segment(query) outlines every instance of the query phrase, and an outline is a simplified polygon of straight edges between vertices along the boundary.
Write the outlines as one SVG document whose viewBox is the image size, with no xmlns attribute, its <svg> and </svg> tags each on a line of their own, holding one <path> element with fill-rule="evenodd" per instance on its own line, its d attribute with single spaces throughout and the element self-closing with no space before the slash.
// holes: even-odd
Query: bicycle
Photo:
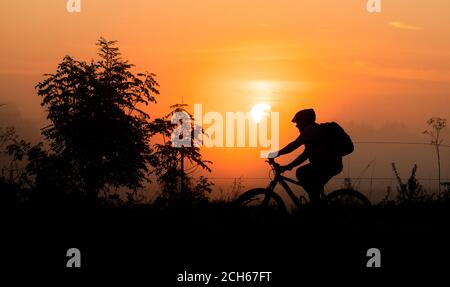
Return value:
<svg viewBox="0 0 450 287">
<path fill-rule="evenodd" d="M 275 192 L 275 187 L 280 184 L 298 209 L 306 203 L 306 197 L 302 196 L 298 198 L 287 183 L 288 182 L 296 185 L 301 186 L 300 182 L 287 177 L 283 176 L 279 168 L 281 166 L 273 160 L 275 159 L 270 159 L 266 161 L 271 167 L 273 172 L 275 175 L 274 177 L 266 188 L 256 188 L 248 190 L 239 196 L 235 202 L 240 206 L 248 206 L 261 207 L 266 211 L 270 210 L 279 212 L 280 213 L 287 213 L 287 209 L 285 203 L 279 194 Z M 322 191 L 320 194 L 320 201 L 321 205 L 336 207 L 361 207 L 366 208 L 372 205 L 365 195 L 353 189 L 346 188 L 342 188 L 326 194 Z"/>
</svg>

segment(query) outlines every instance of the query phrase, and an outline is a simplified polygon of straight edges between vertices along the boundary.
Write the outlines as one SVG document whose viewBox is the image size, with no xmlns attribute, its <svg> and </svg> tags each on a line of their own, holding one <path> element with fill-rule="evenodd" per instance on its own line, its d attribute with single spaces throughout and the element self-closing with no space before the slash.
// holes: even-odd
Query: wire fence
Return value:
<svg viewBox="0 0 450 287">
<path fill-rule="evenodd" d="M 397 145 L 412 145 L 431 146 L 436 146 L 436 145 L 432 143 L 414 142 L 407 142 L 389 141 L 360 141 L 358 142 L 354 142 L 354 144 L 370 144 Z M 439 147 L 450 148 L 450 145 L 446 145 L 440 144 Z"/>
<path fill-rule="evenodd" d="M 378 197 L 378 200 L 384 196 L 388 190 L 392 190 L 395 192 L 399 184 L 397 177 L 394 174 L 391 176 L 361 176 L 340 176 L 332 178 L 327 185 L 327 190 L 332 190 L 344 186 L 346 183 L 351 182 L 355 188 L 368 195 L 374 199 Z M 250 188 L 258 186 L 264 186 L 269 183 L 271 178 L 268 174 L 267 176 L 245 177 L 247 176 L 228 176 L 208 177 L 212 182 L 216 181 L 216 185 L 220 186 L 221 189 L 233 189 L 237 182 L 246 188 Z M 419 142 L 385 141 L 355 141 L 354 145 L 394 145 L 417 146 L 426 146 L 435 147 L 436 145 L 431 143 Z M 439 178 L 435 177 L 416 177 L 416 180 L 429 192 L 436 192 L 439 188 Z M 450 182 L 450 178 L 442 177 L 440 183 Z M 409 175 L 401 177 L 403 183 L 407 183 Z M 438 147 L 448 149 L 450 145 L 440 144 Z"/>
<path fill-rule="evenodd" d="M 355 145 L 362 144 L 387 145 L 410 145 L 427 146 L 431 146 L 435 147 L 436 145 L 431 143 L 417 142 L 411 142 L 389 141 L 355 141 L 354 143 Z M 356 177 L 352 176 L 344 177 L 335 177 L 331 180 L 343 180 L 347 179 L 360 180 L 378 180 L 376 181 L 385 180 L 393 180 L 398 181 L 394 175 L 391 177 Z M 256 177 L 234 176 L 226 177 L 220 176 L 222 177 L 208 177 L 208 179 L 213 180 L 234 180 L 238 179 L 243 180 L 265 180 L 269 179 L 269 176 L 261 177 Z M 439 181 L 439 178 L 430 178 L 418 177 L 415 179 L 422 181 Z M 441 182 L 450 182 L 450 178 L 441 178 Z M 450 148 L 450 145 L 446 145 L 440 144 L 439 147 Z M 192 178 L 198 178 L 201 176 L 192 176 Z M 156 177 L 151 179 L 157 179 Z"/>
</svg>

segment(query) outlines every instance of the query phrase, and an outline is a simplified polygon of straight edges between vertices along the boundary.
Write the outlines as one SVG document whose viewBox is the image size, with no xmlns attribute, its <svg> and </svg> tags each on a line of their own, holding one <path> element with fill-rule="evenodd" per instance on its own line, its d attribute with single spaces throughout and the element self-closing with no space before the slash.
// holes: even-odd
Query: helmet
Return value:
<svg viewBox="0 0 450 287">
<path fill-rule="evenodd" d="M 294 123 L 300 122 L 308 124 L 313 123 L 316 121 L 316 115 L 314 110 L 312 109 L 303 109 L 296 113 L 292 120 L 293 124 Z"/>
</svg>

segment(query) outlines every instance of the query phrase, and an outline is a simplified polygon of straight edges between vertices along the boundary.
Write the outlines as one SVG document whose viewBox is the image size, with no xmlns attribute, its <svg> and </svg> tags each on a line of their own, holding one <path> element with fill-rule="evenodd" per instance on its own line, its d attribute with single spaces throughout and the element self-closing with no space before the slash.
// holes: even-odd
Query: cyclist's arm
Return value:
<svg viewBox="0 0 450 287">
<path fill-rule="evenodd" d="M 275 152 L 276 156 L 281 156 L 292 152 L 298 148 L 303 144 L 303 141 L 299 138 L 297 138 L 297 139 L 290 143 L 286 146 L 276 153 Z"/>
<path fill-rule="evenodd" d="M 306 150 L 301 154 L 293 161 L 290 164 L 286 165 L 286 169 L 290 170 L 306 161 L 309 157 L 307 150 Z"/>
</svg>

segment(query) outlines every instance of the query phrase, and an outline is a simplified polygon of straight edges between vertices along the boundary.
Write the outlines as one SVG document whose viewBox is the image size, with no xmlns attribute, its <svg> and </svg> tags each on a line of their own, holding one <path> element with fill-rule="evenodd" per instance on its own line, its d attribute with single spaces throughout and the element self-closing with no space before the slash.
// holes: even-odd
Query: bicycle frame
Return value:
<svg viewBox="0 0 450 287">
<path fill-rule="evenodd" d="M 277 184 L 280 184 L 284 189 L 296 206 L 296 207 L 300 207 L 302 204 L 301 200 L 295 194 L 286 182 L 289 182 L 299 186 L 301 186 L 299 182 L 290 178 L 283 176 L 274 168 L 275 173 L 275 177 L 270 183 L 268 187 L 268 189 L 272 191 L 270 192 L 275 192 L 274 190 Z"/>
</svg>

